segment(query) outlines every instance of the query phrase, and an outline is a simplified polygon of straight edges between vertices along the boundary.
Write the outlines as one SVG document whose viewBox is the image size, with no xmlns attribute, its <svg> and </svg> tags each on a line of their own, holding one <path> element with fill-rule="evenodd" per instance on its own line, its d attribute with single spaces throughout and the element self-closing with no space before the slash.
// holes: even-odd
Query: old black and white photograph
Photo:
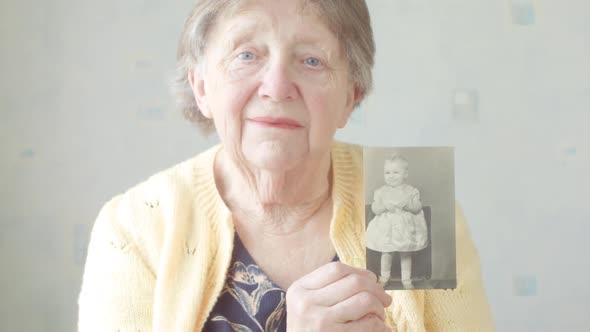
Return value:
<svg viewBox="0 0 590 332">
<path fill-rule="evenodd" d="M 450 147 L 365 147 L 364 153 L 365 207 L 367 268 L 377 274 L 379 283 L 387 290 L 402 289 L 456 289 L 455 203 L 454 182 L 454 150 Z"/>
</svg>

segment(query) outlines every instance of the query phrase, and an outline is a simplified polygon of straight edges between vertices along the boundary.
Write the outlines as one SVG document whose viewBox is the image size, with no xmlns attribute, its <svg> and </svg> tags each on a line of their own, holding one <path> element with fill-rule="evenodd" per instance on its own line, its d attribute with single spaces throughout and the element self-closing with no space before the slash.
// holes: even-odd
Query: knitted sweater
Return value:
<svg viewBox="0 0 590 332">
<path fill-rule="evenodd" d="M 213 170 L 214 156 L 221 146 L 217 146 L 159 173 L 108 201 L 99 212 L 92 231 L 79 301 L 78 331 L 142 331 L 200 331 L 224 285 L 232 253 L 234 231 L 231 214 L 216 189 Z M 457 209 L 456 237 L 457 243 L 457 288 L 453 290 L 436 290 L 390 291 L 394 302 L 386 311 L 389 326 L 395 331 L 492 331 L 490 312 L 482 286 L 478 256 L 465 224 L 461 211 Z M 364 191 L 361 147 L 336 142 L 331 151 L 333 175 L 333 213 L 330 230 L 331 240 L 341 261 L 352 266 L 365 267 L 364 210 Z"/>
</svg>

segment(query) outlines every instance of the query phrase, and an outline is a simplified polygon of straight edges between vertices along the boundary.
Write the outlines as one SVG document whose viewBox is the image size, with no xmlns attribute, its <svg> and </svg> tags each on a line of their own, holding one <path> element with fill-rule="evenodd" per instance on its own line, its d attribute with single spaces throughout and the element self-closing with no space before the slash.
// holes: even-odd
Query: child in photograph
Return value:
<svg viewBox="0 0 590 332">
<path fill-rule="evenodd" d="M 412 260 L 412 253 L 428 246 L 428 232 L 418 189 L 404 182 L 408 175 L 408 162 L 400 156 L 394 155 L 384 161 L 384 176 L 385 184 L 379 188 L 375 190 L 373 202 L 371 207 L 376 216 L 369 222 L 366 233 L 367 248 L 381 253 L 381 274 L 378 281 L 384 286 L 390 280 L 393 255 L 394 252 L 400 252 L 401 274 L 402 283 L 405 289 L 412 289 L 413 285 L 411 280 Z"/>
</svg>

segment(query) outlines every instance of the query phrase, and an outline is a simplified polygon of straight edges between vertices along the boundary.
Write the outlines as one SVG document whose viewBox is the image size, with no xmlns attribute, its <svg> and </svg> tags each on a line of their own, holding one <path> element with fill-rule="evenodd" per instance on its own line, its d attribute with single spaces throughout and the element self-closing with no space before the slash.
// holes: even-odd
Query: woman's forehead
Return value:
<svg viewBox="0 0 590 332">
<path fill-rule="evenodd" d="M 322 55 L 324 59 L 332 68 L 346 70 L 348 64 L 342 44 L 334 33 L 314 12 L 302 11 L 295 11 L 293 5 L 280 0 L 278 4 L 264 6 L 269 1 L 261 0 L 250 0 L 246 1 L 236 1 L 240 4 L 227 9 L 217 17 L 208 35 L 205 51 L 209 59 L 224 58 L 243 45 L 266 47 L 276 47 L 296 53 L 312 51 Z"/>
<path fill-rule="evenodd" d="M 218 36 L 222 38 L 231 38 L 235 41 L 253 34 L 271 31 L 281 33 L 282 38 L 289 36 L 291 42 L 312 42 L 325 44 L 330 43 L 339 45 L 337 38 L 317 14 L 315 10 L 310 9 L 314 5 L 304 5 L 308 1 L 262 0 L 245 0 L 243 1 L 235 1 L 217 20 L 215 24 L 220 30 Z"/>
<path fill-rule="evenodd" d="M 235 16 L 240 15 L 241 12 L 258 8 L 271 9 L 284 9 L 289 11 L 293 14 L 302 15 L 317 15 L 317 6 L 307 0 L 229 0 L 229 4 L 224 11 L 224 16 Z"/>
</svg>

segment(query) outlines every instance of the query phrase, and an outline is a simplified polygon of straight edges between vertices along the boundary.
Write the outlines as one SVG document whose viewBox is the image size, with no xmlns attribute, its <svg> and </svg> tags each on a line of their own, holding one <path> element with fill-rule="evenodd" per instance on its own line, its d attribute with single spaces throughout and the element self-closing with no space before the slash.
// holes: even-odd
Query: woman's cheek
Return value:
<svg viewBox="0 0 590 332">
<path fill-rule="evenodd" d="M 252 95 L 254 92 L 254 84 L 246 84 L 242 81 L 227 82 L 219 97 L 222 98 L 223 119 L 221 124 L 225 143 L 237 147 L 241 146 L 241 141 L 244 122 L 248 112 L 249 105 Z"/>
<path fill-rule="evenodd" d="M 258 61 L 245 63 L 237 60 L 230 62 L 225 70 L 226 76 L 229 82 L 252 79 L 262 69 L 263 65 L 262 61 Z"/>
<path fill-rule="evenodd" d="M 321 69 L 316 69 L 308 68 L 304 66 L 300 66 L 297 71 L 299 74 L 299 79 L 303 82 L 318 89 L 324 89 L 329 86 L 333 85 L 332 83 L 331 74 L 329 70 L 325 68 Z"/>
</svg>

